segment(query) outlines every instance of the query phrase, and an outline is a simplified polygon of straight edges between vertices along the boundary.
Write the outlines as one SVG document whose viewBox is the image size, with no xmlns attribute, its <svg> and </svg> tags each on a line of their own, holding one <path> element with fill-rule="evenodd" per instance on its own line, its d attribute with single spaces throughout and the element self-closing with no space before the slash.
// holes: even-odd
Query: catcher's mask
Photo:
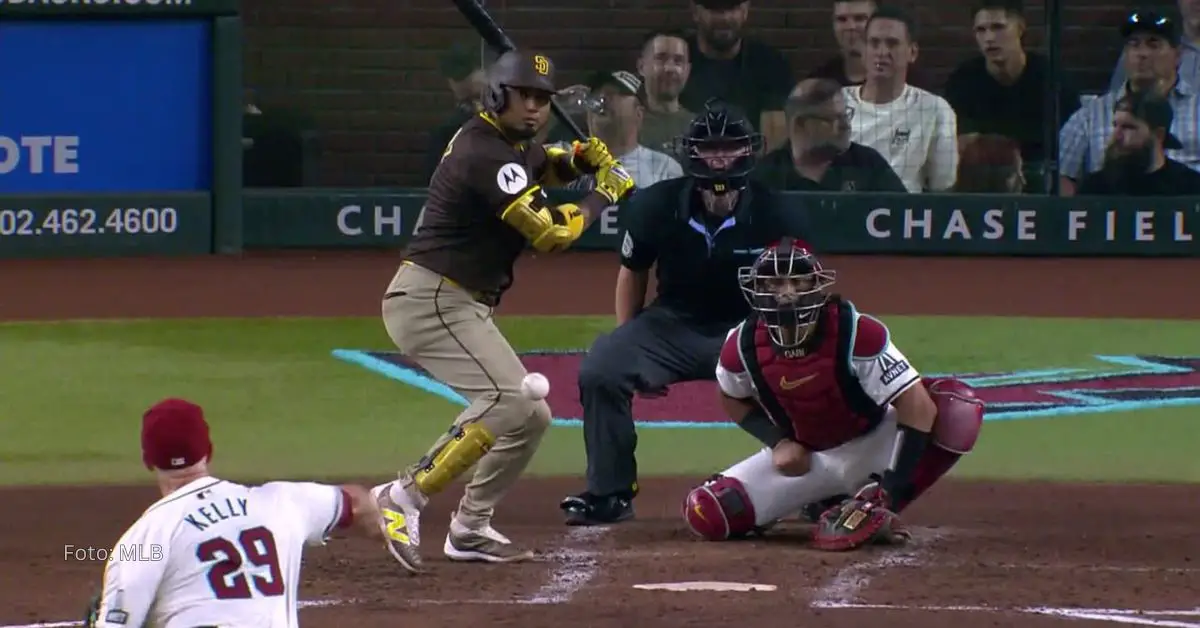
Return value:
<svg viewBox="0 0 1200 628">
<path fill-rule="evenodd" d="M 547 55 L 512 50 L 501 54 L 488 71 L 488 83 L 482 94 L 482 104 L 485 110 L 497 114 L 503 112 L 508 106 L 506 87 L 511 88 L 532 90 L 545 93 L 549 97 L 555 93 L 555 66 Z"/>
<path fill-rule="evenodd" d="M 688 171 L 699 187 L 720 194 L 745 188 L 748 177 L 757 163 L 758 155 L 763 146 L 763 136 L 755 131 L 745 116 L 733 106 L 714 98 L 706 102 L 705 111 L 694 118 L 681 140 L 683 151 L 687 156 Z"/>
<path fill-rule="evenodd" d="M 803 244 L 791 238 L 784 238 L 780 242 L 765 249 L 751 266 L 739 268 L 739 282 L 744 295 L 750 306 L 764 322 L 772 342 L 782 349 L 793 349 L 802 345 L 817 322 L 822 308 L 830 297 L 829 288 L 835 283 L 836 271 L 825 270 L 812 252 Z"/>
</svg>

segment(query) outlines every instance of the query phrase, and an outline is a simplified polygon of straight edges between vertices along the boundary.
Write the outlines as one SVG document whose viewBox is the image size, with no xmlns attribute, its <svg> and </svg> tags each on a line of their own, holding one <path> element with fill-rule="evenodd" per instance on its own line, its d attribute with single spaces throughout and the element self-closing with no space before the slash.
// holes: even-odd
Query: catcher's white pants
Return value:
<svg viewBox="0 0 1200 628">
<path fill-rule="evenodd" d="M 872 473 L 882 473 L 890 464 L 897 428 L 895 408 L 889 408 L 881 422 L 872 432 L 837 447 L 812 454 L 809 472 L 802 476 L 791 477 L 782 475 L 773 465 L 771 450 L 765 448 L 727 469 L 721 475 L 738 479 L 744 486 L 756 513 L 756 525 L 763 526 L 795 513 L 808 504 L 840 494 L 854 494 L 868 482 Z"/>
</svg>

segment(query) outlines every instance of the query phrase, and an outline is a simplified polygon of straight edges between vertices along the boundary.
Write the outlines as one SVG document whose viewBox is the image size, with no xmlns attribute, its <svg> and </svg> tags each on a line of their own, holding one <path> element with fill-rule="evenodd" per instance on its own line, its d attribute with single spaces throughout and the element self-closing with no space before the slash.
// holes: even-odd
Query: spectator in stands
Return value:
<svg viewBox="0 0 1200 628">
<path fill-rule="evenodd" d="M 1178 75 L 1181 36 L 1175 21 L 1151 12 L 1139 11 L 1131 14 L 1119 30 L 1126 41 L 1124 56 L 1128 79 L 1122 88 L 1094 99 L 1070 117 L 1060 131 L 1060 185 L 1063 196 L 1074 195 L 1077 185 L 1086 174 L 1100 170 L 1114 128 L 1113 115 L 1118 101 L 1128 93 L 1152 92 L 1165 97 L 1173 109 L 1173 135 L 1180 140 L 1181 147 L 1167 150 L 1169 157 L 1193 169 L 1200 169 L 1200 100 L 1195 86 Z"/>
<path fill-rule="evenodd" d="M 1066 119 L 1080 107 L 1079 92 L 1067 81 L 1060 88 L 1058 121 L 1048 120 L 1045 114 L 1045 94 L 1050 84 L 1047 69 L 1048 60 L 1043 54 L 1024 51 L 1022 40 L 1026 27 L 1021 0 L 982 0 L 974 14 L 974 34 L 981 54 L 963 63 L 952 73 L 947 82 L 945 97 L 956 112 L 959 134 L 1000 134 L 1019 141 L 1023 160 L 1035 171 L 1039 171 L 1045 158 L 1044 141 L 1047 132 L 1056 133 Z"/>
<path fill-rule="evenodd" d="M 866 79 L 866 68 L 864 60 L 865 48 L 865 25 L 878 6 L 873 0 L 833 0 L 832 7 L 833 34 L 839 50 L 837 55 L 833 56 L 811 73 L 808 78 L 823 78 L 833 80 L 843 86 L 862 85 Z M 909 83 L 931 91 L 934 82 L 928 74 L 920 71 L 916 66 L 910 69 Z"/>
<path fill-rule="evenodd" d="M 680 103 L 679 98 L 691 71 L 687 37 L 684 33 L 676 31 L 652 31 L 643 41 L 636 67 L 642 78 L 645 97 L 645 111 L 639 140 L 642 145 L 680 158 L 677 139 L 685 133 L 695 114 Z"/>
<path fill-rule="evenodd" d="M 786 140 L 787 130 L 782 108 L 794 81 L 789 64 L 780 52 L 767 44 L 744 36 L 744 29 L 750 6 L 749 0 L 692 0 L 692 11 L 697 33 L 688 39 L 691 73 L 679 100 L 691 111 L 704 111 L 704 102 L 716 97 L 739 107 L 764 136 L 767 149 L 779 146 Z"/>
<path fill-rule="evenodd" d="M 957 168 L 957 126 L 954 111 L 943 98 L 907 83 L 907 71 L 918 55 L 916 26 L 911 17 L 904 10 L 891 6 L 879 7 L 869 20 L 866 29 L 867 78 L 863 86 L 843 87 L 847 103 L 854 112 L 851 122 L 851 140 L 875 149 L 884 156 L 910 192 L 943 192 L 953 185 Z"/>
<path fill-rule="evenodd" d="M 1151 92 L 1128 93 L 1118 101 L 1113 119 L 1113 134 L 1106 149 L 1102 169 L 1085 176 L 1078 190 L 1078 195 L 1161 196 L 1189 196 L 1200 195 L 1200 173 L 1166 156 L 1166 150 L 1179 148 L 1182 144 L 1170 131 L 1174 115 L 1171 104 L 1160 96 Z"/>
<path fill-rule="evenodd" d="M 1025 187 L 1024 166 L 1019 143 L 1010 137 L 996 134 L 973 134 L 960 136 L 960 155 L 956 181 L 952 189 L 955 193 L 988 193 L 992 194 L 1021 193 Z"/>
<path fill-rule="evenodd" d="M 479 47 L 457 42 L 443 53 L 439 60 L 441 73 L 455 101 L 454 108 L 439 125 L 430 132 L 422 178 L 427 183 L 441 159 L 447 143 L 464 123 L 481 110 L 480 100 L 483 88 L 486 83 L 486 76 Z"/>
<path fill-rule="evenodd" d="M 756 176 L 766 185 L 783 190 L 867 192 L 907 192 L 905 186 L 885 159 L 875 149 L 850 141 L 851 110 L 847 108 L 841 84 L 829 79 L 805 79 L 796 86 L 785 105 L 785 114 L 788 120 L 790 139 L 783 147 L 769 153 L 755 170 Z"/>
<path fill-rule="evenodd" d="M 645 110 L 641 79 L 636 74 L 626 71 L 602 71 L 592 74 L 586 84 L 597 99 L 599 111 L 587 111 L 587 132 L 603 141 L 614 156 L 618 158 L 632 177 L 638 187 L 644 188 L 663 180 L 683 176 L 682 168 L 676 160 L 667 154 L 641 145 L 638 140 Z M 568 184 L 569 189 L 591 190 L 595 184 L 594 176 L 585 175 Z"/>
<path fill-rule="evenodd" d="M 1200 86 L 1200 49 L 1197 45 L 1200 41 L 1200 3 L 1196 0 L 1178 0 L 1178 7 L 1182 20 L 1182 33 L 1180 39 L 1180 58 L 1178 72 L 1180 78 L 1193 86 Z M 1128 77 L 1126 71 L 1127 61 L 1124 54 L 1128 51 L 1124 51 L 1115 68 L 1111 79 L 1109 91 L 1118 91 L 1124 87 Z"/>
<path fill-rule="evenodd" d="M 260 188 L 302 187 L 316 185 L 315 177 L 317 152 L 314 122 L 307 113 L 288 107 L 268 106 L 260 102 L 252 89 L 244 89 L 243 94 L 244 101 L 242 127 L 243 164 L 243 188 Z"/>
</svg>

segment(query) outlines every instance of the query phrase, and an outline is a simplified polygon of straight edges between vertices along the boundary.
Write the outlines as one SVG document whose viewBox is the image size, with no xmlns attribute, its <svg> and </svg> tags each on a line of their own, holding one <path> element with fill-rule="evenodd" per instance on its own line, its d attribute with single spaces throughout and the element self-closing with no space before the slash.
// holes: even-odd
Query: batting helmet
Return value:
<svg viewBox="0 0 1200 628">
<path fill-rule="evenodd" d="M 552 94 L 556 92 L 554 83 L 555 75 L 555 67 L 549 57 L 544 55 L 513 50 L 503 53 L 490 68 L 488 74 L 488 84 L 482 96 L 482 103 L 485 109 L 494 113 L 502 112 L 507 107 L 506 87 L 535 90 Z"/>
</svg>

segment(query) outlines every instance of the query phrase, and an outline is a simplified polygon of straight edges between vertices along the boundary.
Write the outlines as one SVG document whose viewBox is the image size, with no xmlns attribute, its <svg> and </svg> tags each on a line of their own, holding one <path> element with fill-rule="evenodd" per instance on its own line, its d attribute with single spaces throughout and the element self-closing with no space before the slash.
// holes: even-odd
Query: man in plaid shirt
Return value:
<svg viewBox="0 0 1200 628">
<path fill-rule="evenodd" d="M 1126 41 L 1123 57 L 1128 78 L 1123 88 L 1096 98 L 1071 116 L 1060 131 L 1059 156 L 1062 194 L 1067 196 L 1074 195 L 1079 182 L 1088 174 L 1101 169 L 1106 148 L 1112 136 L 1114 112 L 1117 102 L 1128 93 L 1147 91 L 1161 94 L 1170 104 L 1174 113 L 1174 125 L 1170 130 L 1183 146 L 1167 152 L 1168 157 L 1195 170 L 1200 170 L 1200 100 L 1197 96 L 1197 87 L 1179 75 L 1181 36 L 1178 25 L 1172 19 L 1150 11 L 1134 11 L 1128 17 L 1119 30 Z"/>
</svg>

